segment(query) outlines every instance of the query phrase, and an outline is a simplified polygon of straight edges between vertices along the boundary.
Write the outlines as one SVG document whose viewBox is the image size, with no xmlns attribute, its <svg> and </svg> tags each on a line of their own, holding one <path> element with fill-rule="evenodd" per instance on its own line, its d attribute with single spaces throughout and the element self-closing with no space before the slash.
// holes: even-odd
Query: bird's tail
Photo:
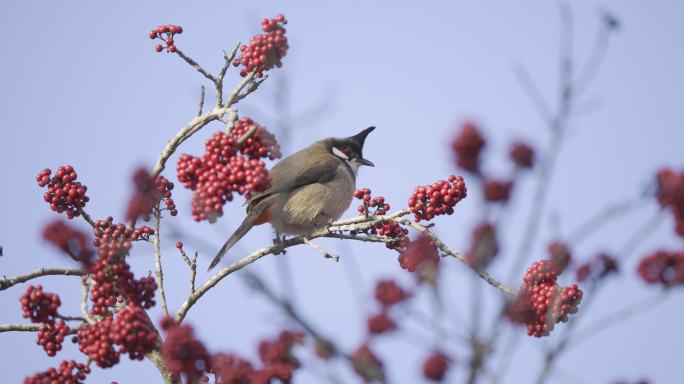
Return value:
<svg viewBox="0 0 684 384">
<path fill-rule="evenodd" d="M 208 271 L 212 269 L 220 262 L 223 257 L 232 246 L 236 243 L 253 227 L 259 215 L 248 214 L 244 221 L 242 223 L 230 237 L 225 243 L 219 251 L 209 266 Z"/>
</svg>

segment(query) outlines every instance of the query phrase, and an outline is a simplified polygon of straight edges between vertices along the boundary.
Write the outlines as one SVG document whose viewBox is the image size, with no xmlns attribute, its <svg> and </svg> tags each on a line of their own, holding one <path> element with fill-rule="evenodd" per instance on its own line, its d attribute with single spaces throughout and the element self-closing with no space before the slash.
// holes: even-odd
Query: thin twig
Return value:
<svg viewBox="0 0 684 384">
<path fill-rule="evenodd" d="M 89 285 L 88 281 L 89 277 L 88 275 L 81 276 L 81 284 L 82 288 L 81 301 L 80 305 L 81 315 L 85 318 L 88 323 L 92 323 L 93 320 L 89 313 L 87 304 L 89 289 Z"/>
<path fill-rule="evenodd" d="M 519 83 L 527 95 L 532 104 L 536 107 L 538 112 L 547 125 L 552 119 L 552 114 L 550 106 L 534 82 L 531 76 L 527 70 L 523 65 L 517 65 L 512 69 Z"/>
<path fill-rule="evenodd" d="M 20 283 L 24 283 L 35 278 L 46 276 L 57 276 L 61 275 L 66 276 L 83 276 L 86 272 L 80 269 L 51 268 L 41 268 L 32 272 L 17 276 L 0 280 L 0 291 L 1 291 Z"/>
<path fill-rule="evenodd" d="M 310 241 L 310 240 L 305 237 L 302 238 L 302 239 L 304 243 L 326 258 L 330 258 L 335 260 L 333 261 L 339 262 L 340 257 L 331 253 L 327 251 L 323 248 Z"/>
<path fill-rule="evenodd" d="M 81 210 L 81 213 L 80 213 L 83 218 L 91 227 L 95 227 L 95 223 L 94 221 L 88 213 L 83 210 Z"/>
<path fill-rule="evenodd" d="M 198 117 L 202 115 L 204 106 L 205 98 L 205 89 L 204 85 L 201 85 L 200 92 L 200 97 L 197 115 L 196 116 Z"/>
<path fill-rule="evenodd" d="M 577 332 L 573 338 L 568 342 L 568 347 L 573 347 L 587 340 L 591 337 L 605 330 L 610 327 L 623 322 L 637 316 L 645 313 L 649 309 L 651 309 L 663 303 L 669 296 L 670 290 L 665 290 L 657 293 L 657 294 L 628 305 L 614 312 L 599 319 L 587 326 L 582 330 Z"/>
<path fill-rule="evenodd" d="M 590 218 L 573 231 L 572 230 L 568 236 L 568 243 L 572 244 L 576 244 L 589 235 L 593 233 L 612 220 L 632 211 L 635 208 L 643 201 L 642 196 L 637 197 L 611 205 L 605 208 Z"/>
<path fill-rule="evenodd" d="M 598 32 L 590 55 L 581 71 L 580 70 L 576 82 L 576 91 L 578 95 L 584 92 L 589 87 L 601 68 L 609 47 L 610 38 L 615 28 L 601 19 L 601 25 Z"/>
<path fill-rule="evenodd" d="M 238 50 L 242 43 L 238 43 L 234 48 L 229 56 L 227 56 L 225 51 L 223 51 L 224 63 L 223 67 L 221 69 L 217 78 L 217 105 L 223 105 L 223 81 L 227 70 L 232 62 L 235 58 L 237 54 Z"/>
<path fill-rule="evenodd" d="M 154 213 L 154 233 L 153 238 L 156 273 L 156 279 L 159 290 L 161 301 L 162 310 L 166 316 L 169 316 L 164 286 L 164 281 L 163 270 L 161 261 L 160 240 L 160 229 L 161 213 L 159 207 L 159 203 L 157 203 Z"/>
<path fill-rule="evenodd" d="M 194 294 L 195 290 L 195 285 L 197 266 L 197 261 L 198 253 L 199 252 L 195 251 L 192 261 L 191 266 L 190 291 L 191 294 Z"/>
<path fill-rule="evenodd" d="M 194 68 L 205 77 L 211 81 L 215 84 L 217 83 L 217 79 L 203 68 L 194 60 L 188 56 L 183 52 L 180 50 L 176 50 L 176 52 L 174 52 L 190 65 Z"/>
<path fill-rule="evenodd" d="M 396 219 L 394 220 L 406 226 L 410 226 L 418 231 L 427 235 L 434 241 L 436 246 L 444 253 L 457 259 L 467 265 L 465 258 L 462 254 L 447 245 L 443 242 L 433 233 L 423 226 L 411 220 L 405 219 Z M 508 295 L 517 296 L 517 291 L 492 278 L 484 269 L 473 266 L 469 266 L 477 275 L 489 284 Z"/>
</svg>

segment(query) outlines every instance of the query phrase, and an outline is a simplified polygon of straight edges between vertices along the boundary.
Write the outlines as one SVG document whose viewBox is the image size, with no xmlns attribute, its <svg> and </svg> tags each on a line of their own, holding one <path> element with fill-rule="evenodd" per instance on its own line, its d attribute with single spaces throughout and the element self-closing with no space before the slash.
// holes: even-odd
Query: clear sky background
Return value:
<svg viewBox="0 0 684 384">
<path fill-rule="evenodd" d="M 486 169 L 493 175 L 506 176 L 505 157 L 510 140 L 523 137 L 541 149 L 548 143 L 548 132 L 517 81 L 512 68 L 525 65 L 546 97 L 555 99 L 558 78 L 559 14 L 556 1 L 324 2 L 230 1 L 168 2 L 43 2 L 31 0 L 0 3 L 0 32 L 3 58 L 0 64 L 0 172 L 0 243 L 4 248 L 0 274 L 10 276 L 38 268 L 71 264 L 41 240 L 42 226 L 56 216 L 43 201 L 34 176 L 42 169 L 72 163 L 89 190 L 88 212 L 97 219 L 111 215 L 120 220 L 131 188 L 130 173 L 139 165 L 151 166 L 168 139 L 195 114 L 202 77 L 176 56 L 155 53 L 146 33 L 154 26 L 173 22 L 186 30 L 177 40 L 178 47 L 214 72 L 222 63 L 221 53 L 258 31 L 260 19 L 284 12 L 291 46 L 282 70 L 274 71 L 258 92 L 239 104 L 239 110 L 277 132 L 288 125 L 292 134 L 284 143 L 286 155 L 321 137 L 350 135 L 372 124 L 379 128 L 368 137 L 365 154 L 377 167 L 362 170 L 357 183 L 385 196 L 397 209 L 403 205 L 414 186 L 429 183 L 455 172 L 448 144 L 461 120 L 474 119 L 485 129 L 488 140 Z M 684 75 L 684 2 L 676 0 L 638 1 L 573 1 L 575 52 L 581 63 L 588 56 L 604 8 L 616 14 L 623 28 L 613 38 L 600 74 L 585 98 L 592 111 L 574 118 L 557 163 L 541 233 L 531 259 L 542 259 L 547 241 L 564 236 L 606 205 L 634 197 L 662 165 L 684 168 Z M 396 256 L 380 247 L 320 240 L 321 244 L 343 255 L 339 264 L 326 260 L 307 247 L 292 248 L 284 258 L 268 257 L 250 267 L 283 293 L 282 268 L 291 269 L 296 307 L 326 334 L 351 351 L 365 336 L 365 317 L 372 311 L 372 287 L 377 278 L 392 276 L 409 285 L 411 277 L 397 265 Z M 607 383 L 619 379 L 649 378 L 657 384 L 681 382 L 683 294 L 678 290 L 659 306 L 590 339 L 561 357 L 554 383 Z M 224 280 L 194 307 L 187 318 L 212 351 L 233 351 L 255 358 L 258 339 L 275 335 L 288 321 L 258 295 L 249 291 L 239 273 Z M 200 251 L 201 271 L 244 215 L 239 203 L 226 206 L 226 214 L 216 225 L 191 221 L 189 192 L 177 187 L 175 198 L 181 214 L 166 222 L 192 235 L 169 236 L 170 227 L 162 228 L 169 304 L 175 311 L 185 298 L 188 272 L 173 246 L 177 239 Z M 621 273 L 593 304 L 577 328 L 658 291 L 639 282 L 633 267 L 640 257 L 655 248 L 681 249 L 682 241 L 674 237 L 671 216 L 663 218 L 648 239 L 630 253 Z M 380 338 L 373 345 L 386 361 L 391 383 L 420 383 L 419 368 L 433 341 L 420 324 L 409 324 L 414 330 L 405 336 Z M 27 375 L 59 363 L 34 344 L 35 334 L 0 334 L 0 370 L 3 383 L 18 383 Z M 657 206 L 652 202 L 572 248 L 580 261 L 602 250 L 617 252 L 631 234 L 656 214 Z M 500 241 L 509 251 L 492 268 L 492 275 L 504 280 L 507 275 L 507 257 L 519 244 L 534 178 L 525 176 L 504 216 L 508 224 Z M 446 260 L 450 311 L 444 323 L 457 334 L 467 334 L 469 322 L 460 316 L 470 310 L 470 272 L 453 260 Z M 464 200 L 454 216 L 437 219 L 437 231 L 456 249 L 465 250 L 480 208 L 475 198 Z M 524 339 L 513 355 L 505 383 L 528 383 L 537 375 L 543 350 L 550 340 Z M 161 381 L 152 364 L 124 360 L 112 370 L 95 369 L 88 382 L 148 383 Z M 45 278 L 40 283 L 63 296 L 65 312 L 77 313 L 78 278 Z M 18 299 L 25 284 L 0 293 L 0 323 L 22 322 Z M 231 261 L 271 240 L 271 231 L 263 226 L 251 232 L 227 258 Z M 457 344 L 445 345 L 457 360 L 448 382 L 461 382 L 467 369 L 467 350 Z M 152 249 L 141 243 L 130 260 L 139 276 L 152 269 Z M 205 139 L 223 126 L 213 124 L 192 138 L 179 152 L 200 154 Z M 305 353 L 304 363 L 314 368 L 296 375 L 296 383 L 321 383 L 321 365 Z M 481 282 L 489 313 L 496 308 L 498 293 Z M 344 383 L 358 380 L 343 363 L 333 367 Z M 81 357 L 75 346 L 67 342 L 60 358 Z M 501 337 L 511 338 L 524 330 L 515 328 Z M 173 165 L 164 174 L 176 182 Z M 238 82 L 236 71 L 232 71 L 227 84 Z M 73 222 L 86 231 L 84 222 Z"/>
</svg>

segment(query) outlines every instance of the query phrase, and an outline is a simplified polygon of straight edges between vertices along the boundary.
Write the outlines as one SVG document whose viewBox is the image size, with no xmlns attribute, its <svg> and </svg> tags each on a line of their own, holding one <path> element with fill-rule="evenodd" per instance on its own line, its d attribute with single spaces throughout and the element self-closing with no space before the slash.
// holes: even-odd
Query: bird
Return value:
<svg viewBox="0 0 684 384">
<path fill-rule="evenodd" d="M 270 171 L 271 187 L 261 193 L 256 194 L 247 201 L 247 215 L 241 224 L 227 240 L 215 256 L 208 269 L 213 269 L 228 251 L 254 226 L 269 222 L 276 230 L 276 239 L 280 240 L 280 234 L 305 235 L 324 227 L 335 220 L 339 219 L 351 204 L 356 186 L 356 177 L 361 166 L 375 166 L 372 162 L 363 157 L 363 148 L 367 135 L 374 130 L 376 126 L 371 126 L 354 135 L 344 138 L 326 138 L 315 142 L 309 146 L 279 161 Z"/>
</svg>

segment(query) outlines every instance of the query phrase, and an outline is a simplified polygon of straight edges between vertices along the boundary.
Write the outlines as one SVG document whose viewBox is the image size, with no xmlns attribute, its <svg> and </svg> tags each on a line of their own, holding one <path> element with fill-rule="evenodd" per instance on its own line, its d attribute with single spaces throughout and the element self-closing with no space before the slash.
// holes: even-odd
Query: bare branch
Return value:
<svg viewBox="0 0 684 384">
<path fill-rule="evenodd" d="M 642 196 L 635 199 L 634 198 L 611 205 L 605 208 L 596 214 L 570 233 L 568 237 L 568 243 L 575 244 L 582 240 L 587 236 L 596 231 L 611 220 L 630 212 L 642 202 Z"/>
<path fill-rule="evenodd" d="M 217 83 L 217 79 L 198 64 L 198 63 L 188 56 L 183 52 L 181 50 L 177 49 L 175 53 L 179 56 L 190 65 L 194 68 L 205 77 L 211 81 L 215 84 Z"/>
<path fill-rule="evenodd" d="M 637 316 L 645 313 L 649 310 L 663 303 L 668 297 L 669 290 L 665 290 L 659 292 L 655 295 L 628 305 L 616 311 L 597 320 L 593 323 L 589 325 L 583 330 L 577 332 L 573 338 L 569 340 L 568 347 L 573 347 L 587 340 L 596 334 L 610 327 L 618 324 Z"/>
<path fill-rule="evenodd" d="M 83 210 L 81 210 L 81 215 L 83 218 L 91 227 L 95 227 L 95 223 L 94 221 L 88 213 Z"/>
<path fill-rule="evenodd" d="M 87 304 L 89 289 L 88 278 L 89 278 L 88 274 L 81 277 L 82 294 L 81 297 L 80 310 L 81 308 L 81 314 L 85 319 L 88 323 L 92 323 L 94 321 L 89 313 Z"/>
<path fill-rule="evenodd" d="M 229 95 L 228 99 L 225 104 L 224 108 L 228 108 L 246 96 L 247 95 L 239 96 L 241 91 L 249 84 L 251 83 L 255 76 L 257 71 L 257 67 L 255 69 L 245 76 L 241 82 L 237 85 Z"/>
<path fill-rule="evenodd" d="M 4 290 L 17 284 L 26 282 L 39 277 L 48 276 L 57 276 L 61 275 L 66 276 L 81 276 L 85 275 L 85 271 L 78 269 L 52 268 L 41 268 L 37 270 L 26 274 L 0 280 L 0 291 Z"/>
<path fill-rule="evenodd" d="M 322 255 L 326 258 L 330 258 L 336 260 L 334 261 L 339 262 L 340 257 L 331 253 L 327 251 L 323 248 L 310 241 L 310 240 L 305 237 L 301 238 L 305 244 L 306 244 Z"/>
<path fill-rule="evenodd" d="M 166 297 L 164 287 L 164 281 L 163 270 L 161 262 L 160 239 L 160 229 L 161 213 L 159 207 L 159 203 L 156 204 L 154 216 L 154 226 L 153 245 L 155 257 L 156 278 L 161 300 L 162 309 L 166 316 L 169 316 Z"/>
<path fill-rule="evenodd" d="M 228 68 L 237 55 L 238 50 L 242 43 L 238 43 L 234 48 L 229 57 L 224 50 L 223 52 L 224 64 L 219 73 L 217 80 L 217 103 L 219 106 L 223 105 L 223 81 Z"/>
<path fill-rule="evenodd" d="M 191 261 L 188 257 L 184 250 L 181 248 L 180 247 L 179 252 L 180 252 L 183 259 L 188 267 L 191 267 L 192 265 Z"/>
<path fill-rule="evenodd" d="M 7 332 L 38 332 L 43 324 L 39 323 L 31 324 L 0 324 L 0 333 Z M 69 327 L 68 334 L 74 334 L 78 331 L 79 327 Z"/>
<path fill-rule="evenodd" d="M 548 103 L 534 82 L 531 76 L 525 67 L 521 65 L 516 65 L 513 69 L 516 78 L 527 95 L 531 103 L 536 107 L 537 111 L 546 123 L 550 122 L 552 119 L 552 110 Z"/>
<path fill-rule="evenodd" d="M 396 219 L 395 221 L 407 226 L 410 226 L 416 230 L 429 236 L 434 241 L 436 246 L 444 253 L 457 259 L 467 265 L 481 278 L 489 284 L 506 294 L 513 296 L 517 296 L 517 291 L 504 285 L 493 278 L 483 269 L 469 266 L 462 254 L 447 245 L 443 242 L 433 233 L 426 228 L 426 227 L 407 219 Z"/>
<path fill-rule="evenodd" d="M 191 271 L 190 284 L 190 295 L 194 294 L 195 290 L 195 283 L 197 267 L 197 261 L 198 253 L 199 252 L 195 251 L 190 267 Z"/>
<path fill-rule="evenodd" d="M 202 115 L 203 111 L 204 104 L 205 98 L 205 89 L 204 85 L 201 85 L 200 92 L 200 98 L 197 115 L 196 116 L 198 117 Z"/>
</svg>

